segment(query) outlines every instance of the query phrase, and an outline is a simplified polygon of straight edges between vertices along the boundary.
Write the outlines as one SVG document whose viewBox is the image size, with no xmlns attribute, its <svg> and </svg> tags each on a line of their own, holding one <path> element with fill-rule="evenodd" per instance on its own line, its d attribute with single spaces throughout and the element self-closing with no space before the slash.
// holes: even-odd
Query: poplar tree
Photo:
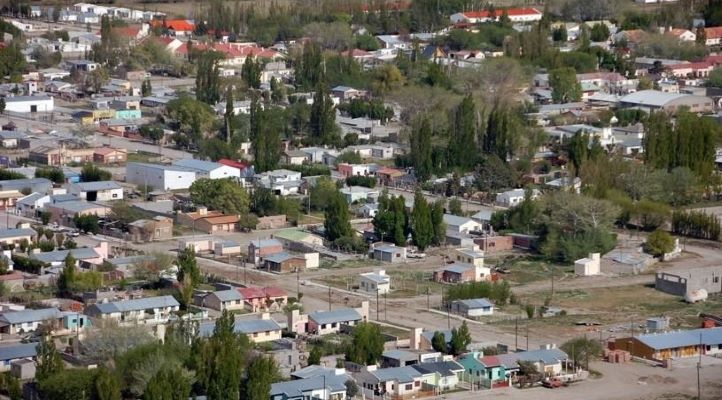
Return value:
<svg viewBox="0 0 722 400">
<path fill-rule="evenodd" d="M 432 224 L 432 219 L 431 210 L 427 201 L 420 190 L 417 190 L 414 197 L 414 207 L 412 213 L 412 237 L 415 245 L 422 251 L 428 247 L 434 241 L 434 228 Z"/>
<path fill-rule="evenodd" d="M 433 172 L 432 145 L 431 137 L 432 135 L 430 122 L 428 118 L 424 118 L 421 122 L 416 124 L 413 129 L 410 140 L 411 148 L 412 165 L 415 169 L 416 176 L 419 182 L 423 182 L 429 179 Z"/>
<path fill-rule="evenodd" d="M 474 145 L 478 130 L 476 111 L 477 113 L 475 102 L 469 93 L 455 109 L 452 116 L 449 146 L 449 158 L 450 164 L 461 168 L 465 170 L 470 170 L 476 162 L 476 149 Z"/>
<path fill-rule="evenodd" d="M 335 120 L 335 108 L 325 81 L 321 80 L 316 87 L 316 91 L 314 95 L 314 101 L 311 107 L 310 120 L 310 127 L 311 135 L 316 143 L 323 144 L 332 144 L 335 140 L 336 129 Z"/>
</svg>

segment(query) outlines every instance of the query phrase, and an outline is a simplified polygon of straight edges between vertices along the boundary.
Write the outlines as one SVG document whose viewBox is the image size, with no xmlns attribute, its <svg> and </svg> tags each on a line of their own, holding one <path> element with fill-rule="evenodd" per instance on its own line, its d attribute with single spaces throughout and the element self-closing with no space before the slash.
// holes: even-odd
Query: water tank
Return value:
<svg viewBox="0 0 722 400">
<path fill-rule="evenodd" d="M 699 290 L 694 290 L 686 293 L 684 297 L 685 301 L 689 303 L 695 303 L 700 301 L 704 301 L 707 299 L 708 295 L 707 291 L 704 289 L 697 289 Z"/>
</svg>

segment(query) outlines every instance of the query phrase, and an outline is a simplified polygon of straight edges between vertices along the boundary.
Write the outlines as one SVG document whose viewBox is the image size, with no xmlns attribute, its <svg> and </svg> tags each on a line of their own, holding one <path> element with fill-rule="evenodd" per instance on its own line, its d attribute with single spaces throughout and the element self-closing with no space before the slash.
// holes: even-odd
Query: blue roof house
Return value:
<svg viewBox="0 0 722 400">
<path fill-rule="evenodd" d="M 168 321 L 173 313 L 178 311 L 180 305 L 171 295 L 126 300 L 104 303 L 96 303 L 86 308 L 86 314 L 101 321 L 104 320 L 114 321 L 121 325 L 158 324 L 164 323 Z"/>
</svg>

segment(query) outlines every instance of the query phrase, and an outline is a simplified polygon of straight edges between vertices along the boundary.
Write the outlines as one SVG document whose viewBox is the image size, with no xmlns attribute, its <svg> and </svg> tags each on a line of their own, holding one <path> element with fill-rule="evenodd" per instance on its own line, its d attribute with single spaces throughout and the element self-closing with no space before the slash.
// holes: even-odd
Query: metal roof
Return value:
<svg viewBox="0 0 722 400">
<path fill-rule="evenodd" d="M 78 188 L 82 191 L 96 191 L 107 190 L 120 189 L 123 187 L 115 181 L 98 181 L 94 182 L 82 182 L 71 185 Z"/>
<path fill-rule="evenodd" d="M 15 324 L 29 322 L 34 322 L 58 318 L 61 312 L 56 308 L 47 308 L 45 309 L 29 309 L 18 311 L 13 311 L 0 314 L 0 322 L 5 322 L 9 324 Z"/>
<path fill-rule="evenodd" d="M 71 212 L 75 213 L 79 213 L 87 210 L 91 210 L 99 208 L 99 207 L 108 208 L 107 206 L 96 203 L 77 200 L 75 201 L 70 201 L 56 202 L 51 206 L 58 208 Z"/>
<path fill-rule="evenodd" d="M 102 314 L 118 313 L 132 311 L 152 309 L 156 308 L 177 307 L 180 305 L 173 296 L 168 295 L 162 296 L 125 300 L 115 302 L 101 303 L 95 304 L 94 307 Z"/>
<path fill-rule="evenodd" d="M 272 331 L 277 331 L 282 329 L 280 325 L 275 321 L 270 319 L 267 320 L 263 319 L 255 319 L 251 320 L 248 319 L 244 320 L 236 320 L 234 323 L 234 332 L 239 333 L 248 334 Z M 199 335 L 203 337 L 207 337 L 212 335 L 215 328 L 215 321 L 202 323 L 199 327 Z"/>
<path fill-rule="evenodd" d="M 480 298 L 478 299 L 474 299 L 458 300 L 454 302 L 459 303 L 466 305 L 469 309 L 488 308 L 493 307 L 493 303 L 491 303 L 488 299 L 484 298 Z"/>
<path fill-rule="evenodd" d="M 22 198 L 17 200 L 16 204 L 34 205 L 35 202 L 40 199 L 46 196 L 48 196 L 47 195 L 35 192 Z"/>
<path fill-rule="evenodd" d="M 311 378 L 294 380 L 274 383 L 271 386 L 270 397 L 282 395 L 285 399 L 310 398 L 310 392 L 316 390 L 324 390 L 324 388 L 331 393 L 345 393 L 346 389 L 345 382 L 350 378 L 345 374 L 341 375 L 333 375 L 319 376 Z"/>
<path fill-rule="evenodd" d="M 420 378 L 423 374 L 411 366 L 403 366 L 405 367 L 400 367 L 379 369 L 375 371 L 370 371 L 368 372 L 381 382 L 396 381 L 400 383 L 408 383 L 413 382 L 415 378 Z"/>
<path fill-rule="evenodd" d="M 273 247 L 278 246 L 282 246 L 281 242 L 275 239 L 261 239 L 257 240 L 253 240 L 249 243 L 255 247 L 253 248 Z"/>
<path fill-rule="evenodd" d="M 412 365 L 411 367 L 423 374 L 437 373 L 444 377 L 451 376 L 455 376 L 458 372 L 462 372 L 466 369 L 458 363 L 454 361 L 441 361 L 439 362 L 429 362 L 417 364 Z"/>
<path fill-rule="evenodd" d="M 5 361 L 22 358 L 29 358 L 37 356 L 37 343 L 29 343 L 25 344 L 17 344 L 5 346 L 0 346 L 0 360 Z"/>
<path fill-rule="evenodd" d="M 651 106 L 661 107 L 672 101 L 691 96 L 683 93 L 671 93 L 654 90 L 643 90 L 641 91 L 635 92 L 622 97 L 620 101 L 624 103 L 628 103 Z"/>
<path fill-rule="evenodd" d="M 226 167 L 224 165 L 216 162 L 206 161 L 195 159 L 180 159 L 173 162 L 173 165 L 179 166 L 192 169 L 206 172 L 210 172 L 222 167 Z"/>
<path fill-rule="evenodd" d="M 220 301 L 227 301 L 242 300 L 242 296 L 241 295 L 238 291 L 234 289 L 229 289 L 231 290 L 226 290 L 216 291 L 208 295 L 213 295 L 217 297 Z"/>
<path fill-rule="evenodd" d="M 418 354 L 410 351 L 395 349 L 391 350 L 387 350 L 382 353 L 382 357 L 397 360 L 413 360 L 418 359 Z"/>
<path fill-rule="evenodd" d="M 364 273 L 360 275 L 362 277 L 366 279 L 368 279 L 377 283 L 389 283 L 390 281 L 390 276 L 388 275 L 383 275 L 376 273 L 372 272 L 370 273 Z"/>
<path fill-rule="evenodd" d="M 704 345 L 716 345 L 722 343 L 722 327 L 699 329 L 692 330 L 671 332 L 655 334 L 649 334 L 637 336 L 636 339 L 648 346 L 656 350 L 693 346 L 699 346 L 700 342 Z"/>
<path fill-rule="evenodd" d="M 475 224 L 479 224 L 478 223 L 469 218 L 448 214 L 444 214 L 443 217 L 444 222 L 448 225 L 456 226 L 460 226 L 467 223 L 471 222 Z"/>
<path fill-rule="evenodd" d="M 281 263 L 288 260 L 295 258 L 300 258 L 293 255 L 287 252 L 280 252 L 278 253 L 271 254 L 269 255 L 264 257 L 264 260 L 267 261 L 275 263 Z"/>
<path fill-rule="evenodd" d="M 548 365 L 558 363 L 564 360 L 568 359 L 568 355 L 560 349 L 541 349 L 537 350 L 527 351 L 505 354 L 496 356 L 502 364 L 507 368 L 514 368 L 518 367 L 518 361 L 541 362 Z"/>
<path fill-rule="evenodd" d="M 335 374 L 335 369 L 329 368 L 324 367 L 319 365 L 310 365 L 303 368 L 292 373 L 291 372 L 291 377 L 299 379 L 304 379 L 327 375 L 331 374 L 331 375 Z"/>
<path fill-rule="evenodd" d="M 318 324 L 324 324 L 344 322 L 353 321 L 357 321 L 362 319 L 362 317 L 357 310 L 350 308 L 341 309 L 328 311 L 317 311 L 309 314 L 309 318 L 313 320 Z"/>
<path fill-rule="evenodd" d="M 444 271 L 456 273 L 461 274 L 468 271 L 473 269 L 475 267 L 474 266 L 470 264 L 462 263 L 455 262 L 455 263 L 448 265 L 444 266 L 436 271 Z"/>
<path fill-rule="evenodd" d="M 197 170 L 176 165 L 168 165 L 145 163 L 138 163 L 132 162 L 126 164 L 126 170 L 128 166 L 137 166 L 151 169 L 155 169 L 165 171 L 172 171 L 191 172 L 195 173 Z"/>
<path fill-rule="evenodd" d="M 21 228 L 17 229 L 0 229 L 0 239 L 12 238 L 13 237 L 32 236 L 36 235 L 36 231 L 32 229 L 28 228 Z"/>
<path fill-rule="evenodd" d="M 92 248 L 83 247 L 70 250 L 58 250 L 49 252 L 33 253 L 29 257 L 46 263 L 63 262 L 69 253 L 77 260 L 82 260 L 95 258 L 99 258 L 101 256 Z"/>
</svg>

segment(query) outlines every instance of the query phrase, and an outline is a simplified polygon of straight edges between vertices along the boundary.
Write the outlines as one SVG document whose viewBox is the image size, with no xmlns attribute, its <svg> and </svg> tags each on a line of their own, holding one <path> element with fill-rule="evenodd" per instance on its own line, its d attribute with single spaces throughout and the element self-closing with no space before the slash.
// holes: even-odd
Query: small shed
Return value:
<svg viewBox="0 0 722 400">
<path fill-rule="evenodd" d="M 475 317 L 493 315 L 493 304 L 487 298 L 480 298 L 478 299 L 456 300 L 451 303 L 451 312 L 468 317 Z"/>
<path fill-rule="evenodd" d="M 386 274 L 385 270 L 378 269 L 373 272 L 359 274 L 359 286 L 360 290 L 370 293 L 384 294 L 390 292 L 390 276 Z"/>
<path fill-rule="evenodd" d="M 27 380 L 34 379 L 36 374 L 36 361 L 29 359 L 19 359 L 11 362 L 11 375 L 16 378 L 20 380 Z"/>
<path fill-rule="evenodd" d="M 600 270 L 600 253 L 590 253 L 587 258 L 583 258 L 575 261 L 574 270 L 576 275 L 585 276 L 599 275 L 601 271 Z"/>
<path fill-rule="evenodd" d="M 214 242 L 214 254 L 217 256 L 227 257 L 228 256 L 235 256 L 241 254 L 241 245 L 237 242 L 230 240 L 225 240 L 221 241 Z"/>
<path fill-rule="evenodd" d="M 381 261 L 395 263 L 402 262 L 406 261 L 406 248 L 402 247 L 397 247 L 394 245 L 381 245 L 373 248 L 373 258 Z"/>
</svg>

